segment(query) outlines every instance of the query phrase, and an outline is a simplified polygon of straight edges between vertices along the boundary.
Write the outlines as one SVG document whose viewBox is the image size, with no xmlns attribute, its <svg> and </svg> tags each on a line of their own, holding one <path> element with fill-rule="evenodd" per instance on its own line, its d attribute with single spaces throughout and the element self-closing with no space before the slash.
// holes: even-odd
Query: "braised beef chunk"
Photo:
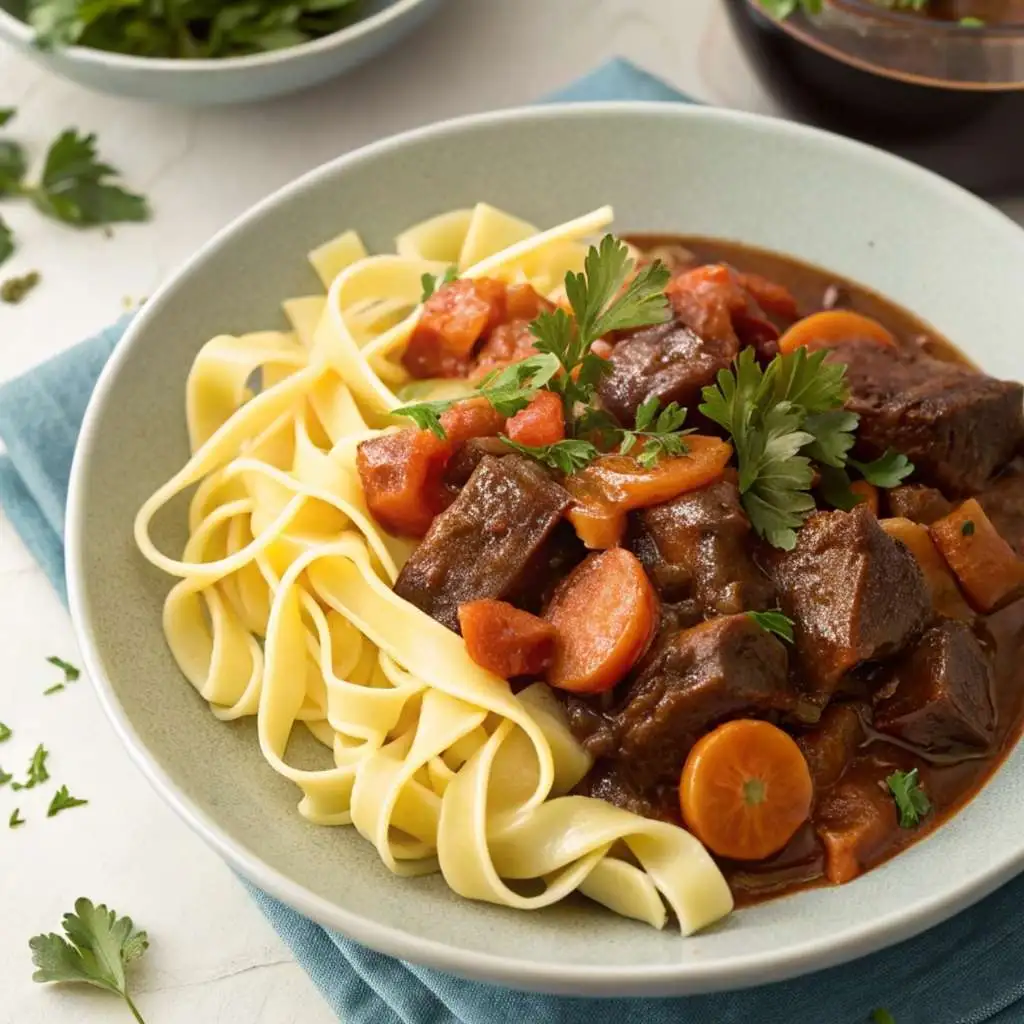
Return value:
<svg viewBox="0 0 1024 1024">
<path fill-rule="evenodd" d="M 952 496 L 965 496 L 978 490 L 1012 455 L 1024 432 L 1024 387 L 1020 383 L 999 381 L 969 369 L 931 358 L 917 351 L 853 340 L 832 348 L 828 359 L 846 363 L 850 397 L 846 407 L 859 414 L 858 450 L 863 457 L 874 458 L 890 447 L 904 454 L 913 462 L 918 476 Z"/>
<path fill-rule="evenodd" d="M 449 461 L 445 470 L 444 479 L 445 485 L 452 488 L 463 488 L 483 458 L 488 455 L 502 457 L 511 453 L 512 449 L 496 437 L 481 437 L 470 439 L 459 445 Z"/>
<path fill-rule="evenodd" d="M 964 623 L 946 620 L 926 632 L 914 647 L 893 666 L 891 680 L 882 692 L 888 694 L 875 707 L 875 725 L 877 729 L 933 753 L 945 753 L 969 747 L 983 748 L 989 745 L 994 734 L 995 714 L 992 703 L 992 671 L 990 661 L 970 629 Z"/>
<path fill-rule="evenodd" d="M 886 492 L 890 516 L 904 518 L 923 525 L 929 525 L 952 511 L 954 506 L 941 492 L 934 488 L 919 484 L 907 484 L 892 489 Z"/>
<path fill-rule="evenodd" d="M 816 729 L 798 737 L 797 741 L 807 761 L 818 797 L 837 784 L 844 774 L 865 737 L 864 720 L 868 714 L 867 705 L 851 704 L 834 704 L 825 709 Z"/>
<path fill-rule="evenodd" d="M 817 831 L 825 850 L 825 874 L 830 883 L 841 884 L 850 881 L 876 862 L 899 833 L 896 806 L 884 783 L 884 778 L 864 770 L 845 779 L 828 794 L 815 812 Z"/>
<path fill-rule="evenodd" d="M 1024 556 L 1024 460 L 1018 458 L 1001 474 L 990 483 L 977 497 L 998 533 L 1014 548 L 1018 555 Z"/>
<path fill-rule="evenodd" d="M 678 779 L 673 783 L 639 785 L 636 777 L 626 763 L 609 761 L 598 765 L 577 789 L 578 794 L 600 799 L 641 816 L 679 824 L 680 818 L 678 791 Z"/>
<path fill-rule="evenodd" d="M 451 629 L 458 632 L 458 604 L 481 598 L 497 598 L 515 603 L 525 590 L 534 590 L 536 574 L 550 561 L 549 541 L 571 499 L 534 461 L 514 454 L 500 458 L 484 456 L 454 503 L 434 520 L 426 536 L 405 565 L 395 585 L 395 592 Z"/>
<path fill-rule="evenodd" d="M 738 488 L 733 482 L 723 479 L 711 485 L 683 495 L 665 504 L 643 510 L 640 517 L 643 527 L 667 567 L 689 581 L 690 591 L 706 614 L 733 614 L 747 610 L 763 610 L 774 605 L 774 589 L 770 581 L 754 562 L 750 552 L 752 536 L 750 524 L 741 506 Z"/>
<path fill-rule="evenodd" d="M 640 330 L 618 342 L 610 356 L 611 370 L 601 380 L 598 390 L 605 407 L 624 424 L 633 425 L 637 408 L 653 396 L 663 404 L 674 401 L 686 406 L 699 402 L 702 388 L 712 383 L 718 371 L 728 367 L 739 350 L 736 338 L 705 339 L 678 321 Z"/>
<path fill-rule="evenodd" d="M 791 709 L 794 699 L 787 674 L 787 654 L 783 644 L 745 614 L 712 619 L 669 637 L 647 657 L 633 678 L 619 707 L 609 716 L 619 744 L 616 756 L 628 765 L 633 779 L 646 784 L 677 779 L 686 755 L 698 738 L 723 720 L 740 716 L 757 717 Z"/>
<path fill-rule="evenodd" d="M 852 512 L 822 512 L 811 516 L 800 531 L 795 549 L 773 559 L 772 570 L 783 611 L 794 621 L 795 649 L 803 684 L 812 694 L 831 695 L 843 675 L 861 662 L 894 655 L 923 628 L 932 608 L 925 579 L 913 556 L 903 545 L 888 536 L 865 505 L 858 505 Z"/>
</svg>

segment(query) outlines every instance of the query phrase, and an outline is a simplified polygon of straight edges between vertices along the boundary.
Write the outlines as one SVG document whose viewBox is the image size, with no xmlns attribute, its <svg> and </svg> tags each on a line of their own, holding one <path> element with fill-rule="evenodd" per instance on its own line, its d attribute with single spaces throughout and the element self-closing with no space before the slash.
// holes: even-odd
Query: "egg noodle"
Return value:
<svg viewBox="0 0 1024 1024">
<path fill-rule="evenodd" d="M 418 875 L 438 871 L 459 895 L 521 909 L 540 909 L 578 891 L 619 913 L 662 928 L 670 906 L 686 935 L 729 913 L 733 899 L 722 875 L 700 842 L 680 827 L 643 818 L 596 799 L 568 794 L 590 768 L 590 759 L 568 730 L 560 705 L 543 682 L 518 693 L 470 659 L 461 638 L 391 591 L 413 544 L 382 532 L 368 512 L 356 467 L 356 445 L 398 422 L 390 416 L 408 379 L 399 355 L 419 315 L 423 274 L 440 275 L 454 263 L 461 276 L 526 281 L 556 299 L 567 271 L 582 269 L 586 241 L 613 220 L 608 206 L 544 232 L 485 204 L 431 218 L 398 236 L 394 255 L 369 256 L 357 234 L 349 231 L 309 254 L 328 294 L 289 299 L 283 307 L 292 329 L 215 337 L 199 350 L 186 383 L 186 411 L 192 458 L 140 508 L 134 534 L 143 556 L 177 580 L 166 598 L 162 627 L 181 671 L 222 720 L 256 716 L 259 747 L 268 764 L 302 790 L 298 812 L 312 824 L 354 826 L 395 874 Z M 160 552 L 149 537 L 152 518 L 174 496 L 191 487 L 188 541 L 179 560 Z M 287 761 L 289 741 L 299 722 L 330 752 L 333 768 L 302 770 Z"/>
</svg>

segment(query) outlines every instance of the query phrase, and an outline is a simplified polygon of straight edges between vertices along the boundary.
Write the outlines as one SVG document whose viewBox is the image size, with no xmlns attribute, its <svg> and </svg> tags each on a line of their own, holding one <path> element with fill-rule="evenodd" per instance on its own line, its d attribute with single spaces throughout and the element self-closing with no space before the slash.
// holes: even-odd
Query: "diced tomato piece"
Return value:
<svg viewBox="0 0 1024 1024">
<path fill-rule="evenodd" d="M 507 316 L 509 320 L 523 319 L 528 321 L 532 320 L 544 311 L 550 311 L 554 309 L 554 305 L 527 283 L 509 285 L 507 289 L 506 306 Z"/>
<path fill-rule="evenodd" d="M 752 273 L 741 273 L 737 275 L 740 284 L 750 295 L 762 310 L 790 321 L 798 319 L 799 311 L 796 299 L 787 288 L 758 274 Z"/>
<path fill-rule="evenodd" d="M 475 364 L 469 372 L 470 379 L 478 380 L 495 371 L 535 354 L 537 350 L 534 346 L 535 338 L 529 329 L 529 321 L 518 319 L 498 326 L 491 332 L 479 351 Z"/>
<path fill-rule="evenodd" d="M 537 446 L 552 444 L 565 439 L 565 426 L 562 401 L 559 396 L 549 391 L 541 391 L 535 395 L 528 406 L 510 418 L 506 425 L 506 433 L 510 439 L 524 445 Z"/>
<path fill-rule="evenodd" d="M 465 376 L 474 347 L 487 332 L 502 322 L 506 314 L 506 287 L 502 281 L 485 278 L 474 279 L 458 279 L 438 289 L 425 303 L 420 318 L 409 339 L 402 361 L 409 373 L 418 378 Z"/>
<path fill-rule="evenodd" d="M 504 679 L 539 675 L 551 664 L 555 649 L 556 629 L 548 622 L 505 602 L 489 599 L 481 599 L 460 605 L 458 609 L 459 625 L 470 657 L 478 664 Z"/>
<path fill-rule="evenodd" d="M 357 454 L 357 467 L 369 510 L 380 525 L 393 534 L 421 538 L 428 530 L 435 516 L 446 508 L 452 497 L 443 484 L 443 470 L 452 450 L 452 445 L 428 431 L 409 429 L 373 438 L 359 444 Z"/>
<path fill-rule="evenodd" d="M 440 416 L 441 424 L 450 442 L 455 445 L 473 438 L 496 436 L 505 427 L 505 418 L 484 398 L 471 398 L 456 404 Z"/>
</svg>

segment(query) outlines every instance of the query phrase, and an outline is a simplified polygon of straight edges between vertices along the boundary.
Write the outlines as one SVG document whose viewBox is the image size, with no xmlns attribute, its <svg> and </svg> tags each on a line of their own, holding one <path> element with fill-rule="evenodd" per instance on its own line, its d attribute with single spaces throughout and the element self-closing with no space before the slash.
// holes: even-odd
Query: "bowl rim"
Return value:
<svg viewBox="0 0 1024 1024">
<path fill-rule="evenodd" d="M 428 4 L 437 0 L 391 0 L 386 7 L 376 13 L 319 38 L 279 49 L 249 55 L 195 59 L 137 56 L 76 45 L 57 49 L 54 53 L 76 63 L 124 71 L 158 71 L 165 74 L 181 75 L 190 72 L 226 73 L 276 65 L 291 59 L 295 56 L 323 53 L 370 35 L 423 4 Z M 0 6 L 0 36 L 6 35 L 19 44 L 34 49 L 34 33 L 30 25 Z"/>
<path fill-rule="evenodd" d="M 179 281 L 268 210 L 291 202 L 310 186 L 344 171 L 347 167 L 397 151 L 418 140 L 510 122 L 602 117 L 619 112 L 683 123 L 693 120 L 723 120 L 775 139 L 808 138 L 872 165 L 914 180 L 916 188 L 942 193 L 1023 247 L 1024 233 L 1009 217 L 960 186 L 891 153 L 820 129 L 763 115 L 706 106 L 649 101 L 604 101 L 517 107 L 449 119 L 384 138 L 330 160 L 265 197 L 218 232 L 170 274 L 131 323 L 101 373 L 86 410 L 71 469 L 65 527 L 67 589 L 74 628 L 85 665 L 106 714 L 133 761 L 157 792 L 227 863 L 256 886 L 306 916 L 384 954 L 479 981 L 558 994 L 609 996 L 690 994 L 744 988 L 794 977 L 840 964 L 910 938 L 980 900 L 1024 868 L 1024 840 L 949 889 L 910 905 L 896 906 L 867 923 L 852 927 L 828 946 L 811 937 L 781 952 L 740 954 L 717 966 L 687 962 L 620 967 L 513 960 L 476 949 L 461 949 L 364 918 L 306 889 L 244 848 L 178 789 L 170 774 L 151 757 L 104 672 L 102 655 L 93 639 L 92 620 L 85 589 L 84 539 L 88 467 L 102 408 L 127 356 L 146 332 L 150 322 L 163 315 L 163 298 L 177 287 Z"/>
</svg>

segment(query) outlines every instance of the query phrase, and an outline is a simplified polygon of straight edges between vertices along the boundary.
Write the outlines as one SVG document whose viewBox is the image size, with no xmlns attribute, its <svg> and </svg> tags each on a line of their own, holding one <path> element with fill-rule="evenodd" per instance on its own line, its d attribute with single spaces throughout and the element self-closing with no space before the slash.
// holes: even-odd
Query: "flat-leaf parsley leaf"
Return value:
<svg viewBox="0 0 1024 1024">
<path fill-rule="evenodd" d="M 63 919 L 64 937 L 53 933 L 38 935 L 29 940 L 33 962 L 37 969 L 32 976 L 35 982 L 80 982 L 92 985 L 122 997 L 138 1022 L 144 1021 L 129 995 L 125 969 L 128 964 L 143 955 L 149 944 L 146 933 L 136 929 L 130 917 L 120 917 L 104 905 L 95 905 L 86 898 L 79 898 L 75 904 L 75 912 L 66 914 Z"/>
<path fill-rule="evenodd" d="M 899 823 L 901 828 L 907 829 L 916 827 L 931 810 L 931 802 L 920 785 L 918 768 L 914 768 L 909 772 L 897 771 L 886 778 L 886 783 L 894 798 L 899 812 Z"/>
<path fill-rule="evenodd" d="M 749 611 L 745 614 L 757 623 L 763 629 L 776 635 L 788 643 L 794 643 L 794 622 L 781 611 L 772 610 L 770 611 Z"/>
</svg>

